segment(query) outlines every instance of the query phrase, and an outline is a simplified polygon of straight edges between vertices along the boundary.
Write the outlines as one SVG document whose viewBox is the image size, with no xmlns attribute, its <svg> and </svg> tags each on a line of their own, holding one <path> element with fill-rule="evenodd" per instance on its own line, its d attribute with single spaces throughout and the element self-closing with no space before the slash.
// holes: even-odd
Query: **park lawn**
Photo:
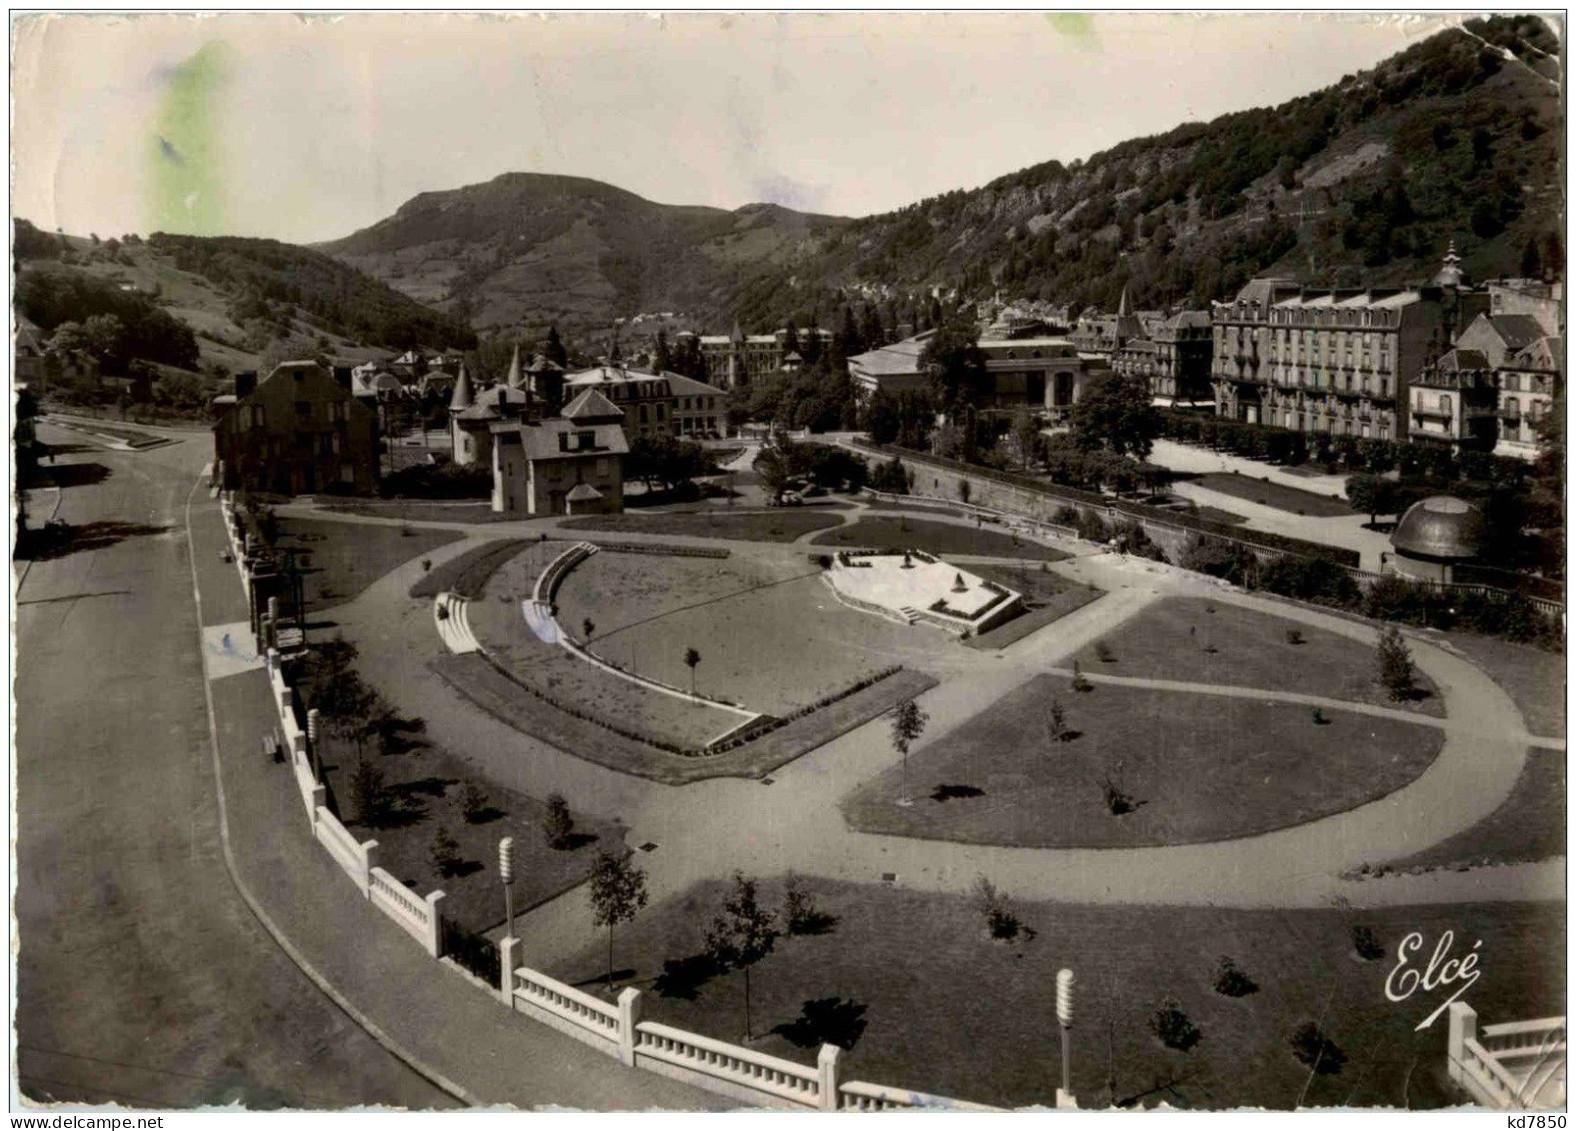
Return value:
<svg viewBox="0 0 1576 1131">
<path fill-rule="evenodd" d="M 1103 907 L 1024 902 L 1013 907 L 1026 930 L 1010 942 L 991 940 L 971 898 L 812 878 L 804 886 L 829 921 L 821 934 L 783 938 L 751 972 L 753 1049 L 813 1065 L 821 1037 L 847 1042 L 842 1077 L 1007 1107 L 1054 1104 L 1061 1054 L 1054 1009 L 1056 971 L 1070 967 L 1076 974 L 1071 1087 L 1082 1108 L 1105 1108 L 1113 1099 L 1124 1107 L 1169 1105 L 1190 1108 L 1329 1106 L 1437 1108 L 1466 1101 L 1447 1081 L 1444 1018 L 1420 1033 L 1413 1029 L 1446 996 L 1441 992 L 1391 1004 L 1383 990 L 1392 961 L 1363 961 L 1354 954 L 1350 931 L 1359 924 L 1373 929 L 1388 955 L 1411 930 L 1423 931 L 1429 950 L 1444 930 L 1482 944 L 1482 975 L 1470 994 L 1484 1024 L 1547 1016 L 1562 1011 L 1565 991 L 1563 906 L 1535 904 L 1418 906 L 1370 911 Z M 723 881 L 709 881 L 647 910 L 615 934 L 614 966 L 644 994 L 645 1018 L 736 1043 L 743 1035 L 743 974 L 706 975 L 703 936 L 727 891 Z M 1314 1075 L 1294 1056 L 1287 1039 L 1303 1021 L 1319 1020 L 1347 1058 L 1336 1073 Z M 1149 1017 L 1164 998 L 1173 997 L 1201 1032 L 1189 1053 L 1166 1048 L 1150 1031 Z M 601 995 L 607 964 L 605 935 L 547 971 Z M 1257 992 L 1233 999 L 1212 989 L 1220 957 L 1228 956 L 1259 985 Z M 804 1023 L 806 1003 L 838 998 L 845 1024 L 820 1027 Z M 761 885 L 762 904 L 780 917 L 781 881 L 767 878 Z"/>
<path fill-rule="evenodd" d="M 1379 866 L 1377 872 L 1405 872 L 1517 863 L 1565 856 L 1566 852 L 1566 770 L 1563 753 L 1533 748 L 1510 796 L 1495 811 L 1478 824 L 1422 852 Z"/>
<path fill-rule="evenodd" d="M 1343 636 L 1224 602 L 1200 598 L 1166 598 L 1150 606 L 1074 657 L 1086 671 L 1113 675 L 1227 685 L 1301 693 L 1407 710 L 1442 718 L 1445 712 L 1431 681 L 1420 670 L 1415 673 L 1420 698 L 1394 703 L 1376 679 L 1375 649 Z M 1289 643 L 1285 633 L 1294 629 L 1302 634 L 1302 644 Z M 1097 651 L 1103 643 L 1113 658 L 1104 662 Z"/>
<path fill-rule="evenodd" d="M 576 531 L 671 535 L 744 541 L 791 542 L 808 533 L 836 525 L 842 521 L 842 511 L 781 508 L 758 512 L 733 513 L 725 509 L 697 512 L 635 513 L 585 516 L 560 523 L 560 528 Z"/>
<path fill-rule="evenodd" d="M 852 524 L 817 536 L 812 542 L 817 545 L 864 548 L 886 551 L 919 550 L 938 555 L 1005 557 L 1054 562 L 1070 556 L 1036 542 L 998 531 L 913 518 L 879 515 L 863 518 Z"/>
<path fill-rule="evenodd" d="M 963 512 L 940 504 L 928 504 L 916 497 L 914 501 L 904 502 L 896 502 L 879 499 L 868 499 L 862 500 L 868 510 L 884 512 L 904 512 L 912 514 L 937 515 L 958 518 L 965 517 Z"/>
<path fill-rule="evenodd" d="M 477 501 L 448 502 L 411 500 L 393 500 L 385 502 L 360 501 L 344 503 L 320 504 L 319 509 L 335 513 L 344 513 L 412 522 L 431 522 L 476 524 L 520 520 L 520 515 L 494 512 L 489 503 Z"/>
<path fill-rule="evenodd" d="M 328 738 L 324 743 L 324 780 L 329 786 L 343 824 L 360 840 L 377 840 L 375 863 L 417 892 L 445 891 L 442 913 L 478 934 L 499 924 L 506 918 L 497 870 L 498 842 L 504 836 L 513 837 L 515 858 L 514 902 L 517 915 L 584 882 L 599 847 L 623 855 L 624 826 L 576 812 L 569 849 L 551 849 L 543 833 L 544 801 L 491 783 L 446 749 L 426 742 L 419 734 L 407 734 L 380 755 L 369 743 L 362 755 L 380 769 L 392 802 L 389 817 L 375 825 L 366 823 L 351 780 L 358 756 L 353 745 Z M 459 866 L 444 876 L 430 858 L 433 840 L 439 828 L 446 829 L 459 844 Z M 466 782 L 474 782 L 486 796 L 476 821 L 466 819 L 463 801 Z"/>
<path fill-rule="evenodd" d="M 1043 567 L 1021 567 L 1016 569 L 994 565 L 970 564 L 969 570 L 980 577 L 1023 593 L 1026 612 L 995 628 L 963 641 L 966 646 L 980 650 L 992 650 L 1006 647 L 1105 594 L 1102 590 L 1073 581 Z"/>
<path fill-rule="evenodd" d="M 1487 673 L 1510 696 L 1522 714 L 1531 733 L 1546 737 L 1563 738 L 1565 734 L 1565 710 L 1566 660 L 1564 654 L 1545 651 L 1532 646 L 1465 632 L 1437 634 L 1446 645 L 1463 654 Z"/>
<path fill-rule="evenodd" d="M 558 591 L 559 624 L 582 639 L 585 618 L 594 621 L 590 649 L 601 658 L 673 686 L 689 688 L 691 673 L 683 659 L 693 646 L 702 658 L 694 673 L 696 687 L 703 694 L 779 717 L 828 697 L 896 663 L 921 667 L 950 642 L 923 627 L 901 625 L 841 605 L 821 578 L 822 570 L 799 556 L 768 560 L 738 554 L 726 560 L 600 552 L 585 560 L 566 576 Z M 524 578 L 504 589 L 506 569 L 496 580 L 495 589 L 516 593 Z"/>
<path fill-rule="evenodd" d="M 1201 487 L 1297 515 L 1316 517 L 1343 517 L 1355 513 L 1345 500 L 1326 495 L 1294 488 L 1272 481 L 1255 479 L 1235 472 L 1210 472 L 1197 477 L 1191 481 Z"/>
<path fill-rule="evenodd" d="M 295 550 L 303 576 L 305 611 L 315 612 L 355 598 L 373 582 L 400 565 L 461 537 L 456 531 L 374 526 L 323 519 L 291 517 L 278 518 L 278 548 Z"/>
<path fill-rule="evenodd" d="M 1302 706 L 1102 684 L 1087 693 L 1072 692 L 1063 676 L 1039 675 L 909 757 L 906 781 L 899 764 L 848 795 L 841 807 L 850 825 L 867 832 L 1007 846 L 1100 848 L 1187 844 L 1241 837 L 1294 826 L 1385 796 L 1418 777 L 1436 757 L 1444 741 L 1440 729 L 1330 710 L 1323 726 Z M 1058 700 L 1064 707 L 1072 739 L 1052 742 L 1046 731 L 1050 705 Z M 1108 779 L 1130 796 L 1135 809 L 1117 817 L 1108 810 L 1102 786 Z M 956 787 L 979 791 L 961 796 Z"/>
<path fill-rule="evenodd" d="M 441 656 L 430 665 L 455 691 L 508 726 L 542 740 L 564 752 L 604 767 L 673 785 L 719 777 L 758 778 L 890 710 L 893 706 L 934 686 L 936 681 L 923 673 L 904 670 L 731 750 L 709 755 L 681 755 L 621 735 L 525 693 L 479 654 Z"/>
<path fill-rule="evenodd" d="M 683 699 L 622 678 L 574 655 L 556 643 L 543 643 L 533 632 L 522 615 L 521 599 L 528 599 L 538 575 L 556 555 L 554 542 L 530 545 L 505 563 L 484 586 L 483 595 L 470 603 L 467 613 L 472 632 L 487 654 L 512 679 L 558 702 L 613 721 L 647 741 L 695 751 L 746 720 L 742 714 Z M 637 670 L 649 675 L 644 664 Z"/>
</svg>

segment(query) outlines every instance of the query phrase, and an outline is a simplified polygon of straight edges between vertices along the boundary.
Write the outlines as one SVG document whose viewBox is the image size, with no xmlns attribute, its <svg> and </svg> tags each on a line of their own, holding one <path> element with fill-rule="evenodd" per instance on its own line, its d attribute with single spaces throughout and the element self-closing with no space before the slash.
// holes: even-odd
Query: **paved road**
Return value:
<svg viewBox="0 0 1576 1131">
<path fill-rule="evenodd" d="M 45 442 L 83 449 L 59 456 L 60 517 L 87 532 L 74 553 L 30 565 L 18 596 L 16 681 L 17 1069 L 22 1094 L 31 1099 L 178 1108 L 235 1102 L 251 1107 L 336 1107 L 368 1102 L 416 1107 L 449 1106 L 450 1099 L 381 1048 L 314 987 L 265 934 L 232 888 L 221 857 L 183 514 L 186 494 L 206 457 L 207 435 L 143 453 L 113 452 L 46 424 L 39 430 Z"/>
</svg>

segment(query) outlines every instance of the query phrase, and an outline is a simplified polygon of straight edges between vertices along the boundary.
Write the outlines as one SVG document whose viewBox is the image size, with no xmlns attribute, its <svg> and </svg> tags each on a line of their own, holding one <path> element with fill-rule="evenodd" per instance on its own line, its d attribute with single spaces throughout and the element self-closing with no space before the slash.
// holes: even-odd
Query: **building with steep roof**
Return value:
<svg viewBox="0 0 1576 1131">
<path fill-rule="evenodd" d="M 1487 295 L 1446 286 L 1327 290 L 1303 288 L 1285 279 L 1256 279 L 1246 284 L 1233 301 L 1213 305 L 1211 377 L 1217 415 L 1230 419 L 1286 427 L 1298 431 L 1397 440 L 1409 435 L 1410 383 L 1449 346 L 1456 330 L 1487 305 Z"/>
<path fill-rule="evenodd" d="M 217 480 L 225 489 L 296 495 L 322 492 L 368 494 L 377 488 L 377 413 L 359 401 L 324 369 L 310 361 L 284 362 L 259 382 L 253 374 L 237 375 L 235 397 L 227 403 L 216 397 L 218 417 L 213 426 Z"/>
<path fill-rule="evenodd" d="M 687 439 L 720 438 L 728 433 L 727 404 L 730 395 L 722 389 L 667 370 L 659 374 L 609 365 L 571 373 L 564 378 L 564 394 L 573 400 L 588 389 L 595 389 L 622 411 L 624 432 L 629 436 L 671 436 Z"/>
<path fill-rule="evenodd" d="M 453 462 L 459 466 L 485 465 L 491 463 L 492 453 L 491 425 L 529 414 L 533 408 L 530 390 L 503 384 L 493 386 L 473 394 L 468 370 L 461 364 L 452 392 L 449 407 L 449 425 Z"/>
<path fill-rule="evenodd" d="M 1185 310 L 1147 325 L 1145 337 L 1126 342 L 1112 357 L 1111 367 L 1121 375 L 1144 378 L 1149 384 L 1151 395 L 1157 403 L 1172 405 L 1211 399 L 1210 366 L 1213 349 L 1213 326 L 1209 312 Z"/>
<path fill-rule="evenodd" d="M 618 421 L 606 419 L 611 403 L 594 392 L 577 397 L 577 415 L 534 420 L 520 419 L 492 423 L 490 427 L 493 476 L 492 508 L 495 512 L 528 515 L 566 515 L 617 513 L 623 510 L 623 458 L 628 452 L 628 443 Z M 621 411 L 614 408 L 612 415 L 622 417 Z"/>
</svg>

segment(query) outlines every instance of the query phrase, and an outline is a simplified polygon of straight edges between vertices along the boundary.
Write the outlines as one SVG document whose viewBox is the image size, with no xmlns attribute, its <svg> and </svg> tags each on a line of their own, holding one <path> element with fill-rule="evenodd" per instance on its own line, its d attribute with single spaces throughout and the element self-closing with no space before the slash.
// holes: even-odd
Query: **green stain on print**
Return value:
<svg viewBox="0 0 1576 1131">
<path fill-rule="evenodd" d="M 212 235 L 224 231 L 225 207 L 221 104 L 231 76 L 231 53 L 226 44 L 211 41 L 168 73 L 148 147 L 151 175 L 148 182 L 150 198 L 145 202 L 151 229 L 185 234 Z"/>
<path fill-rule="evenodd" d="M 1079 48 L 1099 50 L 1099 39 L 1092 15 L 1088 13 L 1068 12 L 1048 13 L 1046 17 L 1054 31 L 1070 40 Z"/>
</svg>

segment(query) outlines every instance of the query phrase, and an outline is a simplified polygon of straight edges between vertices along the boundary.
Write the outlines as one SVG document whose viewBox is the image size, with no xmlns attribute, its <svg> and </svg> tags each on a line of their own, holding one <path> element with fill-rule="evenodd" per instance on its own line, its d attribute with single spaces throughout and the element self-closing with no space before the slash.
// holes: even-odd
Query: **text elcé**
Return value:
<svg viewBox="0 0 1576 1131">
<path fill-rule="evenodd" d="M 1454 941 L 1454 933 L 1447 929 L 1440 937 L 1426 965 L 1420 968 L 1412 961 L 1425 945 L 1422 932 L 1412 932 L 1405 937 L 1397 948 L 1397 962 L 1386 979 L 1385 993 L 1388 1000 L 1399 1003 L 1410 998 L 1420 989 L 1425 993 L 1456 987 L 1413 1031 L 1427 1029 L 1439 1015 L 1479 978 L 1477 949 L 1482 945 L 1481 940 L 1474 942 L 1471 951 L 1460 957 L 1449 957 Z"/>
</svg>

